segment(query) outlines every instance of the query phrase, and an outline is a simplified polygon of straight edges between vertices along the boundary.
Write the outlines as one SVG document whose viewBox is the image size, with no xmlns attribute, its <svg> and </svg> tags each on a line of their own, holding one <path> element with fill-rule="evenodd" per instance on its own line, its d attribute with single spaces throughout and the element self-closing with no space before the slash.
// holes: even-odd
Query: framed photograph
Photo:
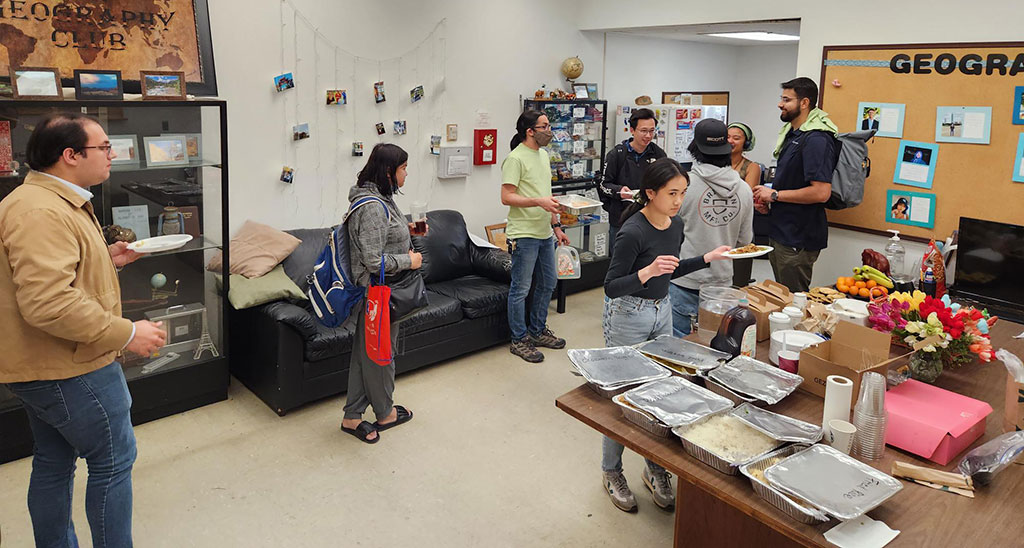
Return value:
<svg viewBox="0 0 1024 548">
<path fill-rule="evenodd" d="M 161 134 L 161 137 L 179 137 L 184 139 L 186 143 L 186 151 L 190 161 L 200 160 L 202 153 L 202 133 L 189 133 L 187 134 Z"/>
<path fill-rule="evenodd" d="M 1012 180 L 1016 182 L 1024 183 L 1024 132 L 1019 135 L 1014 165 L 1014 171 Z"/>
<path fill-rule="evenodd" d="M 111 147 L 111 165 L 132 164 L 140 164 L 137 135 L 110 135 L 108 136 Z"/>
<path fill-rule="evenodd" d="M 931 189 L 937 160 L 939 144 L 918 142 L 904 140 L 900 142 L 897 158 L 897 164 L 894 171 L 894 179 L 895 183 Z"/>
<path fill-rule="evenodd" d="M 120 70 L 91 70 L 75 69 L 74 74 L 74 84 L 77 100 L 105 100 L 118 101 L 123 100 L 123 84 Z"/>
<path fill-rule="evenodd" d="M 343 89 L 336 89 L 332 90 L 330 89 L 326 91 L 326 105 L 330 106 L 333 105 L 343 105 L 347 104 L 347 91 Z"/>
<path fill-rule="evenodd" d="M 938 106 L 936 112 L 935 141 L 974 144 L 989 144 L 992 112 L 992 107 L 952 106 Z"/>
<path fill-rule="evenodd" d="M 446 124 L 446 141 L 451 142 L 458 140 L 458 124 Z"/>
<path fill-rule="evenodd" d="M 592 100 L 599 100 L 598 91 L 598 87 L 596 83 L 589 83 L 585 85 L 587 86 L 587 90 L 588 98 Z"/>
<path fill-rule="evenodd" d="M 857 130 L 876 129 L 875 137 L 902 138 L 905 112 L 905 104 L 899 104 L 872 102 L 860 102 L 857 111 Z"/>
<path fill-rule="evenodd" d="M 168 135 L 166 136 L 148 136 L 144 137 L 144 144 L 146 156 L 146 166 L 165 166 L 186 165 L 190 162 L 187 153 L 187 145 L 184 135 Z"/>
<path fill-rule="evenodd" d="M 886 221 L 890 223 L 902 224 L 926 228 L 933 228 L 935 219 L 936 194 L 897 190 L 888 190 L 886 203 Z"/>
<path fill-rule="evenodd" d="M 45 99 L 64 100 L 61 86 L 59 69 L 53 68 L 40 68 L 23 67 L 10 70 L 14 99 Z"/>
<path fill-rule="evenodd" d="M 274 77 L 274 85 L 277 92 L 281 92 L 295 87 L 295 84 L 293 74 L 289 72 Z"/>
<path fill-rule="evenodd" d="M 186 100 L 186 91 L 185 74 L 181 71 L 145 71 L 140 71 L 140 81 L 143 100 Z"/>
<path fill-rule="evenodd" d="M 588 84 L 584 83 L 573 83 L 572 88 L 573 92 L 578 100 L 579 99 L 585 100 L 589 99 L 588 90 Z"/>
<path fill-rule="evenodd" d="M 1016 86 L 1015 89 L 1014 100 L 1012 110 L 1012 121 L 1014 125 L 1024 125 L 1024 86 Z"/>
<path fill-rule="evenodd" d="M 485 226 L 485 231 L 488 242 L 503 250 L 507 250 L 507 240 L 506 231 L 507 223 L 500 223 L 491 225 Z"/>
</svg>

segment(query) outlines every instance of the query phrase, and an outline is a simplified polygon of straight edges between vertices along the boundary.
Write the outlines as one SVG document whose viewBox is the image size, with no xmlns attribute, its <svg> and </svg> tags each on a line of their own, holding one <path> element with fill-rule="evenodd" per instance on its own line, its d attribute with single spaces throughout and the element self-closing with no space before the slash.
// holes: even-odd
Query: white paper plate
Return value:
<svg viewBox="0 0 1024 548">
<path fill-rule="evenodd" d="M 137 241 L 129 244 L 127 248 L 140 253 L 147 253 L 162 252 L 176 249 L 181 247 L 193 239 L 193 236 L 188 234 L 180 234 L 176 235 L 168 235 L 149 238 Z"/>
<path fill-rule="evenodd" d="M 769 361 L 774 364 L 778 364 L 778 355 L 779 351 L 783 350 L 783 334 L 785 334 L 786 346 L 785 350 L 793 350 L 798 352 L 807 347 L 823 342 L 825 339 L 819 335 L 805 331 L 789 330 L 780 330 L 771 334 L 770 341 Z"/>
<path fill-rule="evenodd" d="M 731 254 L 728 252 L 724 254 L 724 257 L 731 259 L 737 259 L 752 258 L 762 256 L 774 250 L 773 246 L 758 246 L 764 249 L 759 251 L 747 253 L 739 254 Z"/>
</svg>

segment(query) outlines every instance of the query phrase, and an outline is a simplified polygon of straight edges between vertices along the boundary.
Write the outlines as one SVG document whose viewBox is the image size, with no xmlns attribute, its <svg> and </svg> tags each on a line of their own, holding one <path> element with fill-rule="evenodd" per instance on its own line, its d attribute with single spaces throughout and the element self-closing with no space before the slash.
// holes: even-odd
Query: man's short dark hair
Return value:
<svg viewBox="0 0 1024 548">
<path fill-rule="evenodd" d="M 780 88 L 784 89 L 793 90 L 797 97 L 798 101 L 808 98 L 811 110 L 817 106 L 818 94 L 818 88 L 814 81 L 809 78 L 803 77 L 799 77 L 782 83 Z"/>
<path fill-rule="evenodd" d="M 692 140 L 687 149 L 690 154 L 696 163 L 701 163 L 713 165 L 713 166 L 723 168 L 731 165 L 731 154 L 715 155 L 706 154 L 700 151 L 697 145 L 697 140 Z"/>
<path fill-rule="evenodd" d="M 42 170 L 53 166 L 59 161 L 65 149 L 70 148 L 77 152 L 82 152 L 87 145 L 88 137 L 84 128 L 87 123 L 100 123 L 94 118 L 81 113 L 52 113 L 37 124 L 27 143 L 26 161 L 33 170 Z"/>
<path fill-rule="evenodd" d="M 639 121 L 649 119 L 655 120 L 655 125 L 657 122 L 654 112 L 650 109 L 646 108 L 634 109 L 630 115 L 629 122 L 630 128 L 635 129 L 637 128 Z"/>
</svg>

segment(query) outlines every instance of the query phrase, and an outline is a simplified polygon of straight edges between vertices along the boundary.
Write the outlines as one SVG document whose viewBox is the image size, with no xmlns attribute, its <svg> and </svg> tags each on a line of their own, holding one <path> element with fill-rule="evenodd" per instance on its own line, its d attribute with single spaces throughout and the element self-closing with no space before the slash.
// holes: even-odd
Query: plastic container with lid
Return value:
<svg viewBox="0 0 1024 548">
<path fill-rule="evenodd" d="M 890 270 L 890 276 L 895 282 L 902 281 L 907 281 L 908 277 L 905 268 L 905 261 L 906 251 L 904 247 L 900 242 L 899 234 L 898 230 L 889 229 L 888 231 L 894 233 L 888 244 L 884 249 L 883 254 L 889 262 Z"/>
<path fill-rule="evenodd" d="M 699 291 L 698 333 L 704 341 L 715 336 L 724 314 L 739 304 L 739 300 L 746 297 L 746 293 L 742 290 L 726 286 L 717 286 L 710 285 L 701 287 Z"/>
</svg>

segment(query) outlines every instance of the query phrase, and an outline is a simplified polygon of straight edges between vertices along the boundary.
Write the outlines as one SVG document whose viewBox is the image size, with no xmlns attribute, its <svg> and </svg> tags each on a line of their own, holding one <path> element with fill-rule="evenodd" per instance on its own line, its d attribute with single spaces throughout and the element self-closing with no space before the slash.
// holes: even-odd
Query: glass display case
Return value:
<svg viewBox="0 0 1024 548">
<path fill-rule="evenodd" d="M 115 154 L 109 180 L 91 188 L 93 208 L 109 243 L 115 240 L 133 241 L 162 235 L 187 234 L 192 239 L 180 248 L 147 254 L 119 271 L 123 316 L 133 321 L 142 320 L 162 321 L 167 334 L 167 345 L 154 357 L 142 357 L 127 352 L 120 358 L 133 399 L 132 418 L 135 425 L 227 398 L 228 372 L 225 298 L 229 281 L 222 271 L 210 271 L 206 268 L 215 254 L 223 253 L 222 265 L 228 265 L 228 199 L 226 102 L 215 100 L 175 101 L 52 101 L 0 100 L 0 132 L 7 121 L 15 172 L 0 174 L 0 200 L 21 184 L 29 170 L 24 161 L 27 141 L 37 122 L 54 111 L 81 112 L 96 118 L 110 138 Z M 31 453 L 31 438 L 25 451 L 21 427 L 27 433 L 23 409 L 8 391 L 0 389 L 0 442 L 0 463 Z"/>
</svg>

